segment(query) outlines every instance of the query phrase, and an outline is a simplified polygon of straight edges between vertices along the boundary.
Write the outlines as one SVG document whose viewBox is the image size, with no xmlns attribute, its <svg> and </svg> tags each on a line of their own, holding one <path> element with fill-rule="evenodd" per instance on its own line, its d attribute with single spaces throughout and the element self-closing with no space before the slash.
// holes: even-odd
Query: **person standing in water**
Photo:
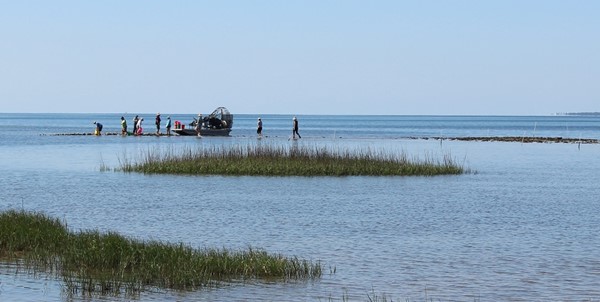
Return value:
<svg viewBox="0 0 600 302">
<path fill-rule="evenodd" d="M 201 129 L 203 121 L 202 114 L 198 114 L 198 120 L 197 118 L 195 129 L 197 133 L 197 136 L 201 137 Z"/>
<path fill-rule="evenodd" d="M 144 120 L 143 118 L 139 118 L 137 122 L 137 127 L 136 131 L 137 135 L 142 135 L 143 133 L 142 123 Z"/>
<path fill-rule="evenodd" d="M 136 115 L 133 120 L 133 134 L 136 135 L 137 135 L 138 123 L 139 119 L 138 115 Z"/>
<path fill-rule="evenodd" d="M 292 136 L 294 140 L 296 137 L 297 134 L 299 139 L 301 137 L 298 131 L 298 121 L 296 117 L 293 117 L 293 134 Z"/>
<path fill-rule="evenodd" d="M 157 113 L 155 120 L 156 130 L 157 128 L 156 133 L 156 135 L 160 135 L 160 128 L 161 118 L 160 113 Z"/>
<path fill-rule="evenodd" d="M 171 118 L 169 115 L 167 118 L 166 128 L 167 136 L 170 136 L 171 126 Z"/>
<path fill-rule="evenodd" d="M 103 130 L 103 125 L 101 123 L 94 121 L 94 123 L 92 124 L 96 125 L 95 131 L 95 135 L 100 136 L 101 134 L 102 128 Z"/>
<path fill-rule="evenodd" d="M 262 136 L 262 132 L 263 124 L 261 119 L 259 116 L 257 124 L 257 133 L 259 138 L 263 137 Z"/>
<path fill-rule="evenodd" d="M 122 131 L 121 130 L 122 135 L 127 135 L 127 124 L 125 119 L 122 115 L 121 119 L 121 123 Z"/>
</svg>

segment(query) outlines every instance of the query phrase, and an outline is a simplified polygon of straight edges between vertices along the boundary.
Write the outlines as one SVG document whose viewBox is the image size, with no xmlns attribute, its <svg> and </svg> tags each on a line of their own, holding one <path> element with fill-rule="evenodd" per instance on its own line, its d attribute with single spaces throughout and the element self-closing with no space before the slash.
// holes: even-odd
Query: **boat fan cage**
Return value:
<svg viewBox="0 0 600 302">
<path fill-rule="evenodd" d="M 231 114 L 227 108 L 223 107 L 219 107 L 213 111 L 209 116 L 210 117 L 208 118 L 213 117 L 217 118 L 222 121 L 225 121 L 227 126 L 225 127 L 231 128 L 233 124 L 233 114 Z"/>
</svg>

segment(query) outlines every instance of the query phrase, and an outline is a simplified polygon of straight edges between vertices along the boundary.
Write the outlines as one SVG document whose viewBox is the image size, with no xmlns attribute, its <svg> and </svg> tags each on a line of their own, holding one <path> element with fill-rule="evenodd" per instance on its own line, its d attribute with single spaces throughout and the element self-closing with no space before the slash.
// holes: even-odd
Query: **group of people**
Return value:
<svg viewBox="0 0 600 302">
<path fill-rule="evenodd" d="M 144 118 L 140 118 L 137 114 L 133 120 L 133 135 L 143 135 L 143 129 L 142 125 Z M 293 117 L 292 138 L 296 140 L 296 136 L 301 137 L 298 131 L 299 129 L 297 117 Z M 162 122 L 160 113 L 157 113 L 156 117 L 155 117 L 156 135 L 161 135 L 160 129 L 161 127 L 161 122 Z M 125 118 L 121 115 L 121 135 L 128 135 L 128 126 Z M 262 137 L 263 123 L 260 116 L 257 123 L 257 134 L 260 139 Z M 196 130 L 199 136 L 201 135 L 202 119 L 202 115 L 198 114 L 198 119 L 196 123 Z M 102 124 L 94 120 L 93 124 L 96 125 L 95 131 L 95 135 L 100 135 L 103 128 Z M 171 135 L 171 118 L 172 117 L 168 116 L 166 126 L 166 135 L 169 136 Z"/>
<path fill-rule="evenodd" d="M 137 114 L 133 120 L 133 135 L 143 135 L 143 129 L 142 125 L 144 118 L 140 118 Z M 158 136 L 161 135 L 161 123 L 162 121 L 160 113 L 157 113 L 155 119 L 156 132 L 154 133 Z M 165 126 L 166 130 L 166 135 L 169 136 L 171 135 L 171 118 L 169 115 Z M 127 129 L 127 125 L 124 117 L 121 117 L 122 135 L 128 135 Z"/>
<path fill-rule="evenodd" d="M 297 138 L 301 138 L 301 137 L 298 131 L 299 130 L 298 121 L 298 120 L 294 115 L 293 119 L 292 136 L 293 139 L 296 139 L 296 135 L 299 137 Z M 259 138 L 262 138 L 263 123 L 261 117 L 258 118 L 257 127 L 257 131 L 256 131 Z"/>
<path fill-rule="evenodd" d="M 140 118 L 137 114 L 133 120 L 133 129 L 132 134 L 137 136 L 143 134 L 143 129 L 142 125 L 144 118 Z M 128 130 L 128 126 L 125 117 L 121 116 L 120 120 L 121 120 L 121 135 L 127 135 L 129 134 Z M 156 135 L 161 135 L 160 129 L 161 127 L 161 122 L 162 122 L 160 113 L 157 113 L 155 120 L 156 131 Z M 103 128 L 102 124 L 94 120 L 94 125 L 96 125 L 95 131 L 94 135 L 100 135 Z M 169 136 L 171 135 L 171 117 L 168 115 L 166 125 L 166 135 Z"/>
</svg>

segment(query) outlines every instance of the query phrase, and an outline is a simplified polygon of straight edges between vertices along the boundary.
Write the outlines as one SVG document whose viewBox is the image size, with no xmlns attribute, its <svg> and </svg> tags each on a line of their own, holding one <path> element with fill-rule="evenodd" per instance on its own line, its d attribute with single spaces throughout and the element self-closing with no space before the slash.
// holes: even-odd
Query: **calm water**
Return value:
<svg viewBox="0 0 600 302">
<path fill-rule="evenodd" d="M 119 114 L 0 114 L 0 210 L 23 208 L 43 212 L 64 219 L 72 230 L 92 229 L 111 230 L 136 238 L 188 243 L 195 247 L 262 248 L 268 251 L 323 262 L 326 271 L 319 281 L 284 283 L 256 283 L 190 292 L 144 292 L 138 300 L 152 301 L 340 301 L 345 295 L 352 301 L 368 301 L 368 295 L 384 296 L 395 301 L 600 301 L 600 185 L 600 145 L 461 142 L 415 139 L 407 137 L 525 135 L 600 138 L 600 118 L 563 116 L 531 117 L 482 116 L 299 116 L 301 141 L 289 141 L 292 115 L 263 115 L 265 139 L 255 140 L 256 115 L 236 115 L 231 138 L 82 136 L 54 136 L 49 134 L 92 132 L 94 119 L 103 122 L 106 132 L 119 131 Z M 135 158 L 150 149 L 174 149 L 257 143 L 283 145 L 301 144 L 349 148 L 401 150 L 418 157 L 451 155 L 478 173 L 456 176 L 424 177 L 226 177 L 152 176 L 99 171 L 102 165 L 116 167 L 121 158 Z M 0 266 L 0 301 L 119 300 L 113 297 L 69 297 L 63 291 L 61 281 L 45 274 L 31 275 L 6 264 Z M 192 115 L 172 114 L 173 120 L 191 121 Z M 153 114 L 146 114 L 146 131 L 153 129 Z"/>
</svg>

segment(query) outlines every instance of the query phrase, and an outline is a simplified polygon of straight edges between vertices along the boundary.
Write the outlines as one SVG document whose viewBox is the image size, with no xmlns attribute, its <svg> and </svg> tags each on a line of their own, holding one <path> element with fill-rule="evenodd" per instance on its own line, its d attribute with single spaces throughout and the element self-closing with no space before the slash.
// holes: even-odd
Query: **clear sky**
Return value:
<svg viewBox="0 0 600 302">
<path fill-rule="evenodd" d="M 0 0 L 0 112 L 113 112 L 117 113 L 154 112 L 186 113 L 209 112 L 218 106 L 227 106 L 233 113 L 330 114 L 440 114 L 545 115 L 561 112 L 600 111 L 600 1 L 507 0 L 437 1 L 272 0 L 159 1 L 145 0 L 60 1 Z"/>
</svg>

